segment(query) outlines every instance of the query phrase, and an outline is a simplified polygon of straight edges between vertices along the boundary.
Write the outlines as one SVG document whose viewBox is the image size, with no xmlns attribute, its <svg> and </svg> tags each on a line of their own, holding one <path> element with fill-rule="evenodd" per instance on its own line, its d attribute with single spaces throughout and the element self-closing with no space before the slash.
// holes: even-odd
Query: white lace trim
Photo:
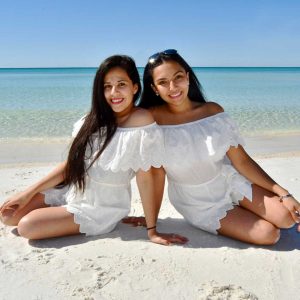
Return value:
<svg viewBox="0 0 300 300">
<path fill-rule="evenodd" d="M 155 122 L 144 126 L 124 128 L 125 127 L 118 127 L 111 141 L 98 159 L 93 165 L 93 167 L 100 167 L 104 170 L 110 170 L 114 172 L 125 171 L 131 169 L 136 172 L 139 169 L 146 171 L 152 167 L 161 167 L 164 161 L 163 135 L 160 127 Z M 84 122 L 85 116 L 84 116 L 74 124 L 72 135 L 73 137 L 77 135 Z M 93 145 L 93 149 L 98 149 L 98 139 L 96 135 Z M 97 151 L 95 151 L 91 159 L 96 156 Z"/>
<path fill-rule="evenodd" d="M 105 170 L 110 170 L 114 172 L 122 171 L 126 171 L 130 169 L 134 170 L 135 172 L 139 169 L 146 171 L 152 166 L 157 168 L 163 165 L 164 159 L 163 134 L 161 130 L 157 124 L 155 123 L 146 126 L 131 128 L 121 128 L 117 130 L 114 136 L 95 164 L 95 167 L 98 166 Z"/>
<path fill-rule="evenodd" d="M 228 189 L 226 192 L 224 199 L 221 203 L 225 203 L 221 208 L 217 209 L 217 213 L 215 218 L 211 218 L 212 222 L 209 225 L 215 232 L 212 233 L 218 234 L 217 230 L 220 229 L 221 225 L 220 220 L 226 217 L 227 213 L 234 208 L 235 205 L 239 205 L 239 201 L 242 201 L 245 196 L 249 201 L 252 201 L 252 187 L 250 182 L 246 178 L 241 175 L 230 165 L 224 165 L 221 174 L 225 176 L 228 183 Z"/>
<path fill-rule="evenodd" d="M 197 148 L 197 142 L 206 141 L 207 146 L 209 153 L 209 155 L 214 156 L 214 160 L 218 160 L 222 159 L 231 146 L 238 147 L 238 145 L 245 145 L 244 141 L 235 122 L 224 112 L 191 122 L 175 125 L 161 125 L 162 128 L 166 137 L 174 149 L 174 151 L 179 151 L 178 146 L 183 144 L 187 151 L 191 145 Z"/>
</svg>

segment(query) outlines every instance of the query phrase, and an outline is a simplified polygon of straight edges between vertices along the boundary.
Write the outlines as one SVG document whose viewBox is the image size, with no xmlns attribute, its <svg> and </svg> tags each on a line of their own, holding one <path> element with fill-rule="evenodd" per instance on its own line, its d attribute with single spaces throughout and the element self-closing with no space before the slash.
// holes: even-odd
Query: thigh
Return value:
<svg viewBox="0 0 300 300">
<path fill-rule="evenodd" d="M 20 235 L 29 239 L 41 239 L 64 236 L 78 234 L 80 233 L 79 229 L 79 225 L 74 222 L 74 218 L 73 214 L 69 213 L 65 207 L 47 207 L 33 210 L 21 219 L 18 225 L 18 231 Z"/>
<path fill-rule="evenodd" d="M 268 191 L 261 187 L 253 184 L 252 187 L 252 201 L 245 198 L 240 202 L 240 206 L 252 212 L 275 225 L 279 228 L 289 228 L 295 224 L 291 214 L 287 208 L 279 201 L 279 197 L 272 192 Z"/>
<path fill-rule="evenodd" d="M 40 193 L 37 193 L 31 200 L 28 204 L 24 207 L 14 216 L 12 216 L 13 211 L 11 210 L 6 212 L 1 215 L 1 221 L 5 224 L 11 226 L 17 226 L 21 218 L 22 218 L 30 212 L 36 209 L 48 207 L 48 205 L 46 205 L 44 200 L 45 198 L 44 194 Z"/>
<path fill-rule="evenodd" d="M 278 241 L 280 232 L 274 225 L 258 216 L 250 211 L 236 205 L 232 210 L 228 211 L 227 216 L 219 221 L 221 226 L 218 231 L 222 235 L 227 236 L 241 241 L 251 243 L 253 244 L 268 245 L 276 243 Z"/>
</svg>

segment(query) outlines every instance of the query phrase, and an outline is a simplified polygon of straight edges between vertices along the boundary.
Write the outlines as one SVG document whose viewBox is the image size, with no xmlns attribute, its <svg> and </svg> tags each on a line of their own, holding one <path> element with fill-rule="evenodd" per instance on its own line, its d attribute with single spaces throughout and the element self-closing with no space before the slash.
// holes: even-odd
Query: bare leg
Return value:
<svg viewBox="0 0 300 300">
<path fill-rule="evenodd" d="M 14 216 L 12 216 L 13 210 L 9 210 L 5 211 L 2 215 L 0 212 L 0 219 L 5 225 L 12 226 L 17 226 L 21 218 L 22 218 L 30 212 L 36 209 L 47 207 L 49 206 L 45 204 L 44 199 L 45 198 L 44 194 L 38 193 L 32 199 L 29 203 Z"/>
<path fill-rule="evenodd" d="M 274 244 L 279 240 L 280 236 L 280 230 L 275 226 L 269 222 L 263 219 L 250 211 L 236 205 L 232 210 L 228 211 L 227 216 L 220 221 L 222 227 L 217 231 L 221 234 L 244 242 L 261 245 L 270 245 Z"/>
<path fill-rule="evenodd" d="M 295 223 L 290 213 L 279 200 L 279 197 L 268 191 L 263 188 L 256 185 L 252 185 L 253 196 L 252 202 L 245 198 L 240 202 L 240 206 L 241 206 L 273 224 L 279 228 L 288 228 L 292 227 Z"/>
<path fill-rule="evenodd" d="M 276 243 L 279 239 L 280 233 L 278 228 L 291 228 L 295 223 L 290 213 L 279 201 L 279 197 L 261 187 L 252 184 L 252 202 L 245 198 L 240 202 L 240 207 L 238 206 L 228 212 L 227 216 L 220 221 L 221 227 L 218 231 L 220 234 L 234 238 L 243 241 L 255 244 L 263 244 L 267 245 Z"/>
<path fill-rule="evenodd" d="M 23 217 L 18 224 L 18 231 L 20 235 L 26 238 L 31 239 L 43 239 L 70 235 L 79 234 L 79 225 L 74 222 L 74 215 L 68 212 L 65 207 L 47 207 L 43 208 L 36 209 L 30 212 Z"/>
</svg>

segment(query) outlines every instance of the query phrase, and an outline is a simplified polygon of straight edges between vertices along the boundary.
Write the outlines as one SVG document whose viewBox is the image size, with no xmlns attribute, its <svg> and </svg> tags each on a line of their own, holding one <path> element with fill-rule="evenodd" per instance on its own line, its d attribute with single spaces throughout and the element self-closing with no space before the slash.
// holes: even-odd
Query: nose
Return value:
<svg viewBox="0 0 300 300">
<path fill-rule="evenodd" d="M 118 90 L 117 86 L 112 86 L 111 91 L 111 93 L 112 95 L 118 92 Z"/>
<path fill-rule="evenodd" d="M 169 85 L 169 89 L 172 90 L 174 90 L 176 87 L 176 85 L 173 80 L 171 80 Z"/>
</svg>

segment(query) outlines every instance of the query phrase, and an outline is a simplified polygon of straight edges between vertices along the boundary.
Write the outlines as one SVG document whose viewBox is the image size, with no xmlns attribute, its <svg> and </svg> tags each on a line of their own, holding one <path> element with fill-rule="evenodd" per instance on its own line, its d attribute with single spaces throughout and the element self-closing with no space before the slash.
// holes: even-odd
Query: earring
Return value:
<svg viewBox="0 0 300 300">
<path fill-rule="evenodd" d="M 159 96 L 159 93 L 158 92 L 154 93 L 157 95 L 155 96 Z"/>
</svg>

